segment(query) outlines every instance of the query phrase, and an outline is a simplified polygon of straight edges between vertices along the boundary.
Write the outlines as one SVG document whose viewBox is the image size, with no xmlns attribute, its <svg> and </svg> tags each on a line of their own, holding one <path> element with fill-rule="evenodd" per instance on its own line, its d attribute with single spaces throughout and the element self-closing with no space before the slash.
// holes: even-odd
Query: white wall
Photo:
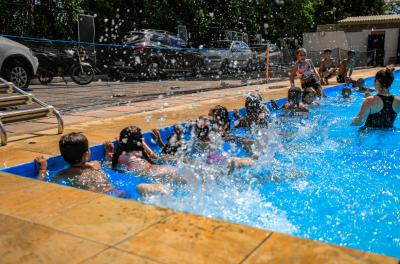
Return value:
<svg viewBox="0 0 400 264">
<path fill-rule="evenodd" d="M 389 58 L 392 57 L 396 57 L 397 55 L 398 40 L 399 34 L 399 30 L 398 28 L 394 28 L 392 29 L 385 29 L 385 64 L 388 64 L 389 62 Z"/>
<path fill-rule="evenodd" d="M 348 42 L 349 46 L 349 49 L 353 50 L 357 52 L 365 52 L 367 51 L 368 41 L 368 36 L 370 33 L 369 29 L 368 31 L 363 30 L 362 32 L 346 32 L 346 38 Z"/>
<path fill-rule="evenodd" d="M 346 32 L 341 31 L 327 32 L 323 32 L 303 33 L 303 45 L 307 50 L 312 51 L 320 51 L 329 48 L 333 49 L 338 48 L 349 50 L 351 49 L 357 52 L 367 52 L 368 44 L 368 37 L 371 33 L 371 30 L 365 30 L 357 32 Z M 399 34 L 399 29 L 395 28 L 390 29 L 379 29 L 379 31 L 385 31 L 385 54 L 384 63 L 388 64 L 390 57 L 395 57 L 397 54 L 397 45 Z"/>
<path fill-rule="evenodd" d="M 303 47 L 310 51 L 320 51 L 328 48 L 332 49 L 339 48 L 347 50 L 349 49 L 346 37 L 345 32 L 341 31 L 335 31 L 333 32 L 319 32 L 307 33 L 303 33 Z"/>
</svg>

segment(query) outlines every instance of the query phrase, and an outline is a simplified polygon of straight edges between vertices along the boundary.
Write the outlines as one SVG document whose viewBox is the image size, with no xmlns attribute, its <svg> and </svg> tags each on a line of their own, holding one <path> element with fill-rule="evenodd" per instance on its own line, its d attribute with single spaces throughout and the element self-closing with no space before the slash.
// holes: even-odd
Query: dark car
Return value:
<svg viewBox="0 0 400 264">
<path fill-rule="evenodd" d="M 193 75 L 199 74 L 203 67 L 203 61 L 199 53 L 196 49 L 187 48 L 187 42 L 166 31 L 154 30 L 143 30 L 136 32 L 132 32 L 125 38 L 123 47 L 115 47 L 108 57 L 108 63 L 111 68 L 119 74 L 125 74 L 134 73 L 144 75 L 151 78 L 160 78 L 172 73 L 189 73 Z"/>
</svg>

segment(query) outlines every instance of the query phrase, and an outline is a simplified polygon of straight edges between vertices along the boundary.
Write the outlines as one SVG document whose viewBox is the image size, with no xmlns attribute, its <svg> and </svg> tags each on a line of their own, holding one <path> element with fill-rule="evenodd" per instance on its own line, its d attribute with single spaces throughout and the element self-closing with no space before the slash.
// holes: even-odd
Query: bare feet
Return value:
<svg viewBox="0 0 400 264">
<path fill-rule="evenodd" d="M 136 188 L 137 191 L 140 195 L 145 196 L 157 194 L 168 195 L 170 194 L 170 191 L 165 185 L 161 184 L 138 184 Z"/>
<path fill-rule="evenodd" d="M 106 154 L 106 158 L 109 160 L 113 160 L 112 159 L 114 152 L 114 144 L 110 141 L 106 141 L 103 143 L 105 150 Z"/>
</svg>

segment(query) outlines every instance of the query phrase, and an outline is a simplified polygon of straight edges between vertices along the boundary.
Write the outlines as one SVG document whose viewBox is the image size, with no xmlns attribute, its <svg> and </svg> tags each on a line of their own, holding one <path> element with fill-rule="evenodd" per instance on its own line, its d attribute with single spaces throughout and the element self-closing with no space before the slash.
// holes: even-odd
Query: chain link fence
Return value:
<svg viewBox="0 0 400 264">
<path fill-rule="evenodd" d="M 383 50 L 373 50 L 365 52 L 355 52 L 354 61 L 355 59 L 355 67 L 380 66 L 384 66 L 384 54 L 385 54 Z M 338 67 L 341 62 L 348 57 L 348 50 L 340 49 L 332 49 L 331 58 L 333 59 L 335 67 Z M 313 63 L 318 68 L 322 60 L 324 51 L 322 50 L 320 51 L 307 51 L 307 58 L 311 59 Z M 292 49 L 290 50 L 283 50 L 283 57 L 282 64 L 293 64 L 295 60 L 296 49 Z"/>
</svg>

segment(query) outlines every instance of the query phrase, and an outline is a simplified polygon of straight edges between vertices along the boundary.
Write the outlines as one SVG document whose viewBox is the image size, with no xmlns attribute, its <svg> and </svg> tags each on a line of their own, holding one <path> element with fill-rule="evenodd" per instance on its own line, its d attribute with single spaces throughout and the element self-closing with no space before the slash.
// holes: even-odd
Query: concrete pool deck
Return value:
<svg viewBox="0 0 400 264">
<path fill-rule="evenodd" d="M 274 232 L 142 204 L 135 201 L 119 199 L 99 194 L 4 173 L 0 173 L 0 255 L 1 263 L 149 263 L 399 263 L 398 259 L 295 237 Z M 209 108 L 216 104 L 222 104 L 230 109 L 243 107 L 243 94 L 256 90 L 263 94 L 265 99 L 286 97 L 287 88 L 277 89 L 270 89 L 268 85 L 260 85 L 208 92 L 194 95 L 186 95 L 146 102 L 147 104 L 115 107 L 99 110 L 76 113 L 75 121 L 68 125 L 65 132 L 78 131 L 84 132 L 88 137 L 91 145 L 99 144 L 105 140 L 114 138 L 122 128 L 129 124 L 138 125 L 145 131 L 155 127 L 159 127 L 194 118 L 201 114 L 207 113 Z M 9 145 L 0 148 L 1 168 L 31 161 L 37 155 L 49 156 L 58 154 L 58 138 L 53 128 L 32 134 L 18 133 L 10 139 Z M 354 77 L 372 76 L 378 69 L 370 69 L 356 72 Z"/>
</svg>

